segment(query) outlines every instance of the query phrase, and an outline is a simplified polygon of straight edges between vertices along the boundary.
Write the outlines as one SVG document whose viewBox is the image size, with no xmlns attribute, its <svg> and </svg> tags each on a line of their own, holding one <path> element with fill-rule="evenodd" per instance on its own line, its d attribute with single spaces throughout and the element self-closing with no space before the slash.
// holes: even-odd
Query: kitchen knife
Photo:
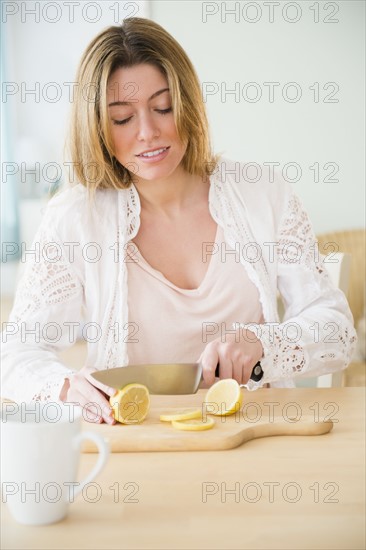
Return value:
<svg viewBox="0 0 366 550">
<path fill-rule="evenodd" d="M 91 375 L 95 380 L 101 383 L 114 388 L 119 389 L 130 383 L 139 383 L 146 386 L 151 394 L 169 395 L 188 394 L 196 393 L 202 378 L 202 363 L 181 363 L 179 364 L 154 364 L 132 365 L 127 366 L 95 371 Z M 250 379 L 254 382 L 258 382 L 263 376 L 263 371 L 259 361 L 253 369 Z M 219 376 L 219 364 L 215 372 L 215 376 Z"/>
</svg>

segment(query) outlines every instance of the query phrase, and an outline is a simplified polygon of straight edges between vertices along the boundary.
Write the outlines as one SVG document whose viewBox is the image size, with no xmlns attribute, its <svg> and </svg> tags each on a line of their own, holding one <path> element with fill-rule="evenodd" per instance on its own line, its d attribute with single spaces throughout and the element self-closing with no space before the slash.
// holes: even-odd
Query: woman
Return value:
<svg viewBox="0 0 366 550">
<path fill-rule="evenodd" d="M 3 349 L 3 396 L 16 400 L 45 399 L 97 404 L 103 413 L 95 413 L 93 420 L 114 423 L 107 397 L 115 390 L 98 384 L 89 376 L 93 370 L 130 364 L 202 361 L 205 384 L 213 384 L 218 362 L 221 378 L 233 377 L 240 383 L 247 383 L 254 366 L 260 359 L 265 376 L 254 387 L 265 385 L 293 386 L 293 378 L 304 375 L 315 376 L 347 367 L 356 337 L 345 295 L 333 287 L 317 256 L 315 242 L 308 218 L 290 186 L 276 175 L 275 181 L 247 182 L 244 165 L 212 155 L 208 126 L 198 78 L 185 52 L 173 38 L 157 24 L 146 19 L 129 18 L 120 26 L 108 28 L 94 39 L 82 57 L 77 77 L 79 85 L 72 112 L 71 151 L 78 182 L 50 201 L 35 241 L 41 254 L 30 263 L 19 286 Z M 83 318 L 87 328 L 88 354 L 86 364 L 76 374 L 58 361 L 56 352 L 73 343 Z M 277 309 L 277 291 L 281 293 L 285 309 L 284 321 L 280 324 Z"/>
</svg>

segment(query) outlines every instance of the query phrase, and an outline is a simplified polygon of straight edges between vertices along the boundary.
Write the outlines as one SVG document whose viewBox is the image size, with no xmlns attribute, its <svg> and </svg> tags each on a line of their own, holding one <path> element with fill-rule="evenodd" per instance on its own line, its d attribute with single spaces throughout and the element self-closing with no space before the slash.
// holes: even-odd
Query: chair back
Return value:
<svg viewBox="0 0 366 550">
<path fill-rule="evenodd" d="M 328 256 L 320 255 L 320 258 L 324 267 L 327 271 L 334 285 L 340 289 L 347 296 L 349 289 L 351 261 L 351 256 L 352 255 L 340 252 L 331 252 Z M 343 375 L 343 371 L 338 371 L 335 373 L 331 373 L 312 378 L 307 378 L 295 380 L 296 387 L 338 387 L 342 386 Z"/>
<path fill-rule="evenodd" d="M 365 314 L 365 291 L 366 271 L 365 262 L 366 240 L 366 231 L 363 229 L 352 230 L 327 233 L 317 236 L 320 254 L 326 255 L 327 257 L 332 256 L 332 251 L 349 254 L 352 258 L 349 276 L 349 286 L 347 296 L 356 327 L 359 320 Z M 342 285 L 338 285 L 343 290 Z M 327 264 L 327 269 L 330 265 L 331 264 Z"/>
</svg>

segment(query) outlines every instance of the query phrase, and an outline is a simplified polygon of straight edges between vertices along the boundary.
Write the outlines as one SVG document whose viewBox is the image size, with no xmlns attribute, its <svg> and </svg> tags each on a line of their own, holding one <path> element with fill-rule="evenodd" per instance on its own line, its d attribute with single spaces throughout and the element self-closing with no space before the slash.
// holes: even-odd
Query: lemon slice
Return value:
<svg viewBox="0 0 366 550">
<path fill-rule="evenodd" d="M 189 431 L 199 431 L 208 430 L 214 427 L 215 421 L 211 418 L 207 417 L 205 421 L 201 419 L 195 419 L 180 421 L 172 421 L 172 427 L 178 430 Z"/>
<path fill-rule="evenodd" d="M 114 417 L 116 421 L 125 424 L 135 424 L 143 422 L 147 415 L 149 410 L 150 404 L 149 392 L 146 386 L 132 382 L 116 392 L 116 394 L 110 398 L 109 402 L 113 410 Z"/>
<path fill-rule="evenodd" d="M 195 419 L 202 417 L 202 409 L 181 409 L 183 410 L 178 410 L 173 413 L 164 414 L 160 415 L 160 421 L 166 422 L 177 421 L 181 421 Z"/>
<path fill-rule="evenodd" d="M 208 391 L 204 400 L 204 404 L 210 404 L 210 407 L 206 406 L 207 413 L 219 416 L 227 416 L 235 413 L 241 408 L 243 401 L 243 395 L 240 386 L 236 380 L 232 379 L 222 379 L 212 385 Z"/>
</svg>

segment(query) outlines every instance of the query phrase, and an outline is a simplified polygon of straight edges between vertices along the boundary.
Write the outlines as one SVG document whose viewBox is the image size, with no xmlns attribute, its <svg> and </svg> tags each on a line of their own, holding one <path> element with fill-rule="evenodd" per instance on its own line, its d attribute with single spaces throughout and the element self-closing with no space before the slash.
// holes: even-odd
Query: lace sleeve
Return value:
<svg viewBox="0 0 366 550">
<path fill-rule="evenodd" d="M 277 242 L 278 278 L 278 288 L 285 306 L 285 315 L 282 323 L 269 323 L 260 326 L 260 337 L 264 350 L 264 357 L 262 364 L 265 375 L 261 382 L 274 382 L 281 379 L 289 379 L 299 376 L 316 376 L 341 370 L 349 364 L 355 347 L 356 337 L 352 316 L 346 299 L 343 293 L 333 285 L 323 263 L 319 260 L 316 240 L 308 217 L 297 196 L 291 194 L 279 231 Z"/>
<path fill-rule="evenodd" d="M 2 335 L 2 396 L 16 401 L 49 400 L 58 400 L 60 391 L 66 376 L 72 374 L 72 370 L 65 367 L 58 359 L 57 352 L 70 346 L 75 342 L 78 326 L 80 326 L 83 291 L 82 285 L 74 270 L 67 253 L 49 219 L 45 219 L 37 233 L 31 248 L 26 254 L 27 258 L 25 269 L 17 289 L 14 305 L 8 322 L 4 323 Z"/>
</svg>

